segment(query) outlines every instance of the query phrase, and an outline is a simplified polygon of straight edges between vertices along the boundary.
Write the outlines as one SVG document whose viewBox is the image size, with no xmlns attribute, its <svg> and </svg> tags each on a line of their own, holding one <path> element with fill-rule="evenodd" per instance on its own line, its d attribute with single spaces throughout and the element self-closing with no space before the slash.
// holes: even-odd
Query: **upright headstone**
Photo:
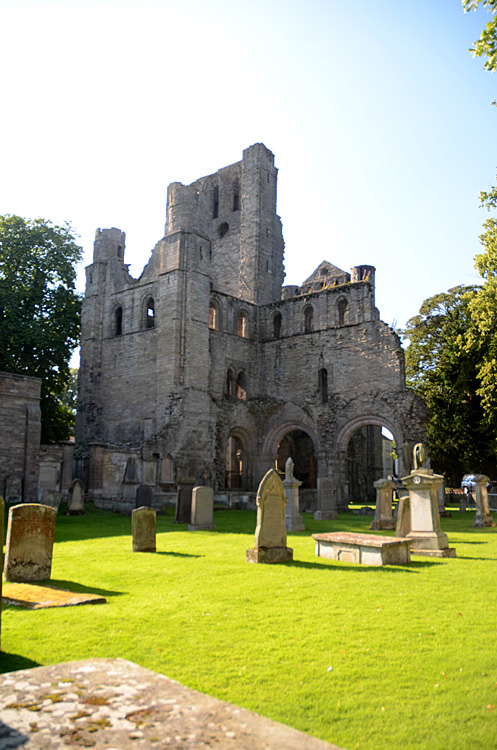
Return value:
<svg viewBox="0 0 497 750">
<path fill-rule="evenodd" d="M 285 478 L 282 482 L 287 500 L 285 519 L 286 530 L 296 532 L 305 530 L 305 525 L 299 511 L 299 488 L 302 483 L 294 477 L 294 462 L 290 456 L 285 463 Z"/>
<path fill-rule="evenodd" d="M 136 489 L 136 503 L 135 507 L 136 509 L 144 507 L 149 509 L 152 505 L 153 494 L 150 486 L 142 484 Z"/>
<path fill-rule="evenodd" d="M 337 505 L 337 483 L 332 477 L 317 477 L 318 510 L 314 514 L 314 520 L 335 520 L 338 518 Z"/>
<path fill-rule="evenodd" d="M 490 512 L 489 507 L 488 494 L 487 485 L 489 481 L 489 476 L 479 474 L 475 476 L 476 513 L 473 524 L 473 527 L 492 527 L 496 525 Z"/>
<path fill-rule="evenodd" d="M 466 494 L 465 496 L 463 493 L 460 497 L 459 502 L 459 512 L 463 514 L 466 512 L 468 503 Z"/>
<path fill-rule="evenodd" d="M 82 515 L 85 513 L 84 506 L 84 483 L 79 479 L 77 478 L 73 480 L 69 489 L 68 500 L 68 508 L 67 515 Z"/>
<path fill-rule="evenodd" d="M 5 581 L 29 582 L 46 580 L 50 578 L 51 572 L 55 526 L 57 511 L 45 505 L 28 503 L 14 506 L 9 510 L 6 545 L 5 566 Z"/>
<path fill-rule="evenodd" d="M 409 492 L 409 516 L 402 512 L 404 524 L 409 520 L 409 531 L 402 535 L 410 539 L 411 545 L 412 554 L 442 557 L 456 557 L 456 550 L 448 547 L 448 536 L 441 530 L 438 503 L 438 489 L 443 480 L 443 476 L 434 474 L 432 470 L 426 467 L 427 456 L 423 445 L 417 444 L 414 450 L 414 468 L 409 475 L 402 480 Z M 397 533 L 399 533 L 400 510 L 399 513 Z"/>
<path fill-rule="evenodd" d="M 42 493 L 41 500 L 40 499 L 41 504 L 48 506 L 52 508 L 57 512 L 59 508 L 61 500 L 61 495 L 60 491 L 52 489 L 45 488 Z"/>
<path fill-rule="evenodd" d="M 2 602 L 2 593 L 3 571 L 3 549 L 4 529 L 5 507 L 5 503 L 3 498 L 0 494 L 0 562 L 0 652 L 1 650 L 1 624 Z"/>
<path fill-rule="evenodd" d="M 285 521 L 285 514 L 287 502 L 282 481 L 274 469 L 270 469 L 264 477 L 259 486 L 256 499 L 257 509 L 257 522 L 254 547 L 246 551 L 246 561 L 250 563 L 273 563 L 289 561 L 293 560 L 293 549 L 286 547 L 287 535 Z"/>
<path fill-rule="evenodd" d="M 156 510 L 148 507 L 140 507 L 132 510 L 132 528 L 133 552 L 156 552 Z"/>
<path fill-rule="evenodd" d="M 4 499 L 7 504 L 17 504 L 22 502 L 22 481 L 20 477 L 13 475 L 8 475 L 5 480 L 5 488 Z"/>
<path fill-rule="evenodd" d="M 213 522 L 213 509 L 214 499 L 213 488 L 206 486 L 198 486 L 193 488 L 192 495 L 192 500 L 191 523 L 188 527 L 188 531 L 205 530 L 215 530 L 216 528 Z"/>
<path fill-rule="evenodd" d="M 392 502 L 393 496 L 393 492 L 397 484 L 391 479 L 382 478 L 374 482 L 374 486 L 376 490 L 376 501 L 375 516 L 370 528 L 374 530 L 391 530 L 395 528 L 395 522 L 393 518 Z"/>
<path fill-rule="evenodd" d="M 193 480 L 190 482 L 183 480 L 180 485 L 177 492 L 177 499 L 176 508 L 175 523 L 180 524 L 184 523 L 189 524 L 191 523 L 192 493 L 194 484 Z"/>
</svg>

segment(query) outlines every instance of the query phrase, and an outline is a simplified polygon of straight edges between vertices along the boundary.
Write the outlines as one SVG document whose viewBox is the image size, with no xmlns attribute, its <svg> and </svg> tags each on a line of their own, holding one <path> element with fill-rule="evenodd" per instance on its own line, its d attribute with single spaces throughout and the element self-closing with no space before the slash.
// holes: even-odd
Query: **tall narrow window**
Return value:
<svg viewBox="0 0 497 750">
<path fill-rule="evenodd" d="M 328 402 L 328 374 L 326 369 L 322 368 L 319 372 L 319 385 L 321 401 L 324 404 Z"/>
<path fill-rule="evenodd" d="M 122 335 L 123 313 L 122 307 L 118 307 L 115 312 L 114 331 L 115 335 L 118 336 Z"/>
<path fill-rule="evenodd" d="M 244 338 L 248 338 L 248 321 L 247 316 L 245 312 L 240 312 L 238 318 L 238 335 Z"/>
<path fill-rule="evenodd" d="M 214 218 L 218 218 L 219 214 L 219 187 L 215 186 L 213 190 L 213 202 L 212 217 Z"/>
<path fill-rule="evenodd" d="M 338 322 L 340 326 L 344 325 L 346 320 L 346 316 L 348 304 L 347 300 L 344 298 L 340 298 L 338 302 Z"/>
<path fill-rule="evenodd" d="M 211 301 L 209 308 L 209 328 L 215 330 L 217 329 L 218 325 L 218 320 L 217 309 L 215 303 Z"/>
<path fill-rule="evenodd" d="M 242 400 L 246 400 L 246 385 L 245 374 L 242 370 L 238 375 L 236 382 L 236 398 Z"/>
<path fill-rule="evenodd" d="M 281 313 L 278 312 L 274 314 L 273 321 L 273 335 L 275 339 L 276 339 L 280 338 L 281 334 L 282 317 Z"/>
<path fill-rule="evenodd" d="M 146 328 L 153 328 L 155 325 L 155 311 L 154 298 L 150 297 L 147 302 L 146 307 Z"/>
<path fill-rule="evenodd" d="M 234 373 L 231 368 L 227 370 L 226 383 L 226 397 L 229 399 L 233 398 L 234 394 Z"/>
<path fill-rule="evenodd" d="M 240 207 L 240 201 L 239 186 L 238 182 L 235 182 L 233 186 L 233 211 L 238 211 Z"/>
<path fill-rule="evenodd" d="M 308 305 L 304 310 L 304 332 L 308 333 L 313 331 L 313 321 L 314 311 L 312 306 Z"/>
</svg>

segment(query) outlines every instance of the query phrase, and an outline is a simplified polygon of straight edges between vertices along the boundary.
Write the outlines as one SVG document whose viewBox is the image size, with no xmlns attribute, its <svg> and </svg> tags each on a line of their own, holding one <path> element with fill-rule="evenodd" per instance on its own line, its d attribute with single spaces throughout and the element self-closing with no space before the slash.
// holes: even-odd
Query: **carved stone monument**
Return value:
<svg viewBox="0 0 497 750">
<path fill-rule="evenodd" d="M 302 483 L 294 477 L 294 464 L 293 460 L 290 456 L 285 463 L 285 478 L 283 481 L 284 490 L 287 500 L 285 519 L 285 523 L 287 531 L 292 531 L 296 532 L 305 530 L 305 526 L 302 517 L 299 512 L 299 488 Z"/>
<path fill-rule="evenodd" d="M 67 515 L 85 515 L 84 504 L 84 495 L 85 495 L 83 482 L 77 478 L 73 480 L 69 489 L 68 500 L 68 508 Z"/>
<path fill-rule="evenodd" d="M 293 560 L 293 550 L 286 546 L 287 536 L 285 522 L 285 516 L 287 501 L 282 481 L 274 469 L 270 469 L 264 477 L 259 486 L 256 499 L 257 509 L 257 523 L 254 548 L 248 549 L 246 553 L 246 561 L 250 563 L 273 563 L 289 561 Z"/>
<path fill-rule="evenodd" d="M 314 514 L 314 520 L 335 520 L 338 518 L 337 505 L 337 493 L 338 489 L 336 481 L 330 477 L 317 477 L 317 483 L 318 503 L 319 509 Z"/>
<path fill-rule="evenodd" d="M 136 503 L 135 507 L 136 509 L 144 507 L 149 508 L 152 506 L 153 493 L 151 487 L 145 484 L 140 484 L 136 491 Z"/>
<path fill-rule="evenodd" d="M 473 524 L 473 527 L 479 528 L 484 527 L 492 527 L 496 525 L 490 512 L 489 507 L 487 485 L 489 481 L 489 476 L 479 474 L 475 476 L 475 488 L 476 512 Z"/>
<path fill-rule="evenodd" d="M 143 507 L 132 510 L 132 528 L 133 552 L 156 552 L 156 512 L 153 508 Z"/>
<path fill-rule="evenodd" d="M 396 525 L 393 517 L 392 502 L 393 492 L 397 484 L 391 479 L 382 478 L 374 482 L 374 486 L 376 489 L 376 503 L 375 516 L 370 528 L 374 530 L 390 530 L 394 529 Z"/>
<path fill-rule="evenodd" d="M 28 582 L 47 580 L 51 577 L 51 571 L 55 526 L 57 511 L 45 505 L 25 503 L 11 507 L 9 511 L 6 545 L 5 566 L 5 581 Z"/>
<path fill-rule="evenodd" d="M 423 445 L 419 444 L 414 447 L 414 468 L 409 475 L 402 480 L 409 493 L 408 503 L 404 500 L 399 510 L 396 535 L 407 537 L 411 542 L 410 546 L 413 554 L 440 557 L 457 557 L 455 548 L 449 548 L 447 535 L 441 530 L 438 502 L 438 489 L 443 480 L 443 476 L 434 474 L 432 469 L 426 468 L 427 455 Z"/>
<path fill-rule="evenodd" d="M 214 500 L 213 489 L 208 486 L 198 486 L 193 488 L 192 497 L 191 523 L 188 527 L 188 531 L 205 530 L 215 530 L 216 528 L 213 522 L 213 508 Z"/>
</svg>

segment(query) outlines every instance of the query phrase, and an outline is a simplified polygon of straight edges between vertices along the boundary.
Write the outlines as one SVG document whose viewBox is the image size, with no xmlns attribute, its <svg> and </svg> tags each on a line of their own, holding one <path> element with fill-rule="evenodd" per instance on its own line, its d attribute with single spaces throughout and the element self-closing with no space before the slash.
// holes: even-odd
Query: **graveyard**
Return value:
<svg viewBox="0 0 497 750">
<path fill-rule="evenodd" d="M 411 557 L 410 563 L 372 567 L 316 557 L 313 535 L 339 532 L 371 535 L 371 515 L 358 515 L 353 506 L 334 520 L 320 521 L 303 512 L 304 531 L 289 531 L 286 542 L 294 558 L 276 565 L 246 564 L 247 550 L 254 546 L 256 512 L 215 508 L 213 530 L 188 530 L 188 525 L 174 523 L 174 508 L 156 516 L 156 552 L 133 552 L 132 519 L 86 505 L 87 516 L 65 514 L 64 502 L 57 513 L 51 577 L 43 584 L 104 597 L 107 603 L 33 610 L 3 603 L 1 672 L 95 657 L 122 657 L 200 691 L 251 710 L 349 750 L 356 748 L 492 748 L 497 744 L 497 700 L 495 568 L 497 557 L 497 528 L 473 528 L 475 511 L 448 507 L 452 517 L 441 517 L 442 529 L 457 552 L 457 558 Z M 395 536 L 395 530 L 381 530 L 381 536 Z"/>
</svg>

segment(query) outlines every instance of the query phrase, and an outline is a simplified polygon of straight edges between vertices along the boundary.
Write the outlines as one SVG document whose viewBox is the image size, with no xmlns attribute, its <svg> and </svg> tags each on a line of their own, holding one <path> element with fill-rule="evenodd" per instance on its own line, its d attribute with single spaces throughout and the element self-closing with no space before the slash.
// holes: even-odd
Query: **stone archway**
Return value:
<svg viewBox="0 0 497 750">
<path fill-rule="evenodd" d="M 248 435 L 242 428 L 236 427 L 230 431 L 226 444 L 225 465 L 225 488 L 235 490 L 247 490 L 251 488 L 253 469 L 253 458 L 250 449 L 250 440 Z"/>
<path fill-rule="evenodd" d="M 383 427 L 393 436 L 398 460 L 397 464 L 400 476 L 403 472 L 403 436 L 397 425 L 387 418 L 370 415 L 365 415 L 349 422 L 340 431 L 337 437 L 337 446 L 339 462 L 339 480 L 342 503 L 346 505 L 351 502 L 359 504 L 371 504 L 375 502 L 374 481 L 394 472 L 392 468 L 393 464 L 388 455 L 392 448 L 388 440 L 383 433 Z"/>
<path fill-rule="evenodd" d="M 266 439 L 264 452 L 273 456 L 273 463 L 279 472 L 284 473 L 286 460 L 290 457 L 294 460 L 294 473 L 296 478 L 303 482 L 302 489 L 315 489 L 317 485 L 317 439 L 313 431 L 306 425 L 299 423 L 288 423 L 274 428 Z"/>
</svg>

